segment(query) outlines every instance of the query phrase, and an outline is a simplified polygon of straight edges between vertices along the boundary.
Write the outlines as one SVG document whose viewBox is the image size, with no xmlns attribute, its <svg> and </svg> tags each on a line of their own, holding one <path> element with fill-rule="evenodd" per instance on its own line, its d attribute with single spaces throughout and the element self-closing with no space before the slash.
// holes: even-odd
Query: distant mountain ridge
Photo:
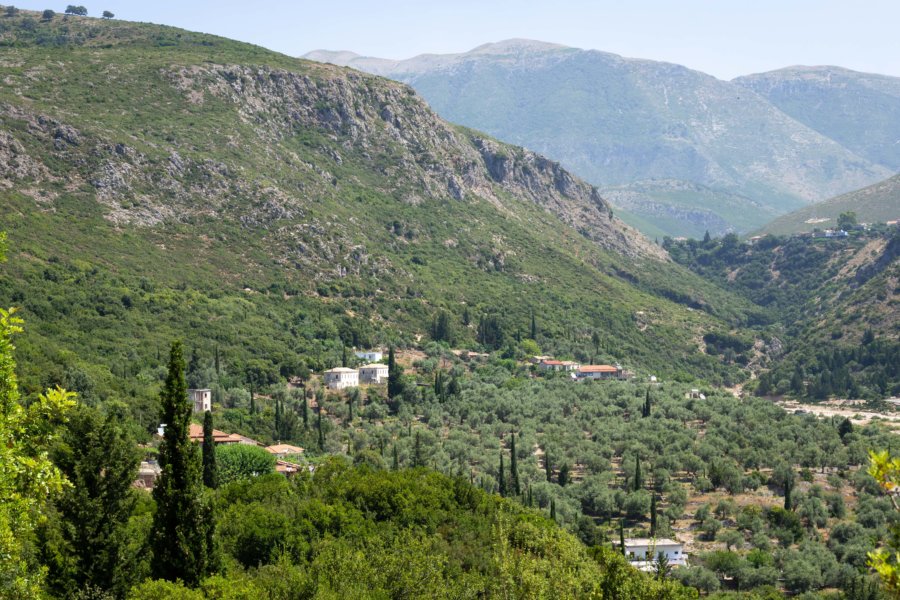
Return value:
<svg viewBox="0 0 900 600">
<path fill-rule="evenodd" d="M 442 55 L 427 54 L 404 60 L 387 60 L 340 52 L 314 51 L 305 58 L 343 65 L 393 78 L 411 85 L 445 118 L 525 146 L 557 160 L 604 191 L 632 186 L 627 195 L 632 201 L 623 207 L 658 231 L 678 236 L 713 224 L 712 234 L 751 231 L 781 213 L 880 181 L 896 170 L 860 143 L 844 145 L 829 135 L 830 128 L 813 126 L 756 92 L 749 78 L 729 83 L 679 65 L 525 40 L 514 39 L 480 46 L 465 53 Z M 673 203 L 669 187 L 648 183 L 657 180 L 686 182 L 684 187 L 703 186 L 695 207 L 687 197 Z M 735 210 L 735 200 L 744 197 L 748 202 Z M 722 209 L 709 195 L 721 194 Z"/>
</svg>

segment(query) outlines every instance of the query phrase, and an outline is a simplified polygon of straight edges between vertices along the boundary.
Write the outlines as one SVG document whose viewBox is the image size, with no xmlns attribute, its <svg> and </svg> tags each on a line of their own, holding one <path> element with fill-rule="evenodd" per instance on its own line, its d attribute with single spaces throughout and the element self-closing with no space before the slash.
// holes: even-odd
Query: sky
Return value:
<svg viewBox="0 0 900 600">
<path fill-rule="evenodd" d="M 297 0 L 293 1 L 169 0 L 103 0 L 102 5 L 82 0 L 92 16 L 110 9 L 118 18 L 171 25 L 253 43 L 297 57 L 313 49 L 349 50 L 368 56 L 401 59 L 424 53 L 464 52 L 484 43 L 511 38 L 527 38 L 636 57 L 678 63 L 724 79 L 794 65 L 835 65 L 862 71 L 900 76 L 900 38 L 895 31 L 900 20 L 900 2 L 894 0 L 641 0 L 453 0 L 445 2 L 426 0 Z M 66 5 L 43 1 L 18 0 L 16 7 L 39 10 L 49 8 L 62 12 Z"/>
</svg>

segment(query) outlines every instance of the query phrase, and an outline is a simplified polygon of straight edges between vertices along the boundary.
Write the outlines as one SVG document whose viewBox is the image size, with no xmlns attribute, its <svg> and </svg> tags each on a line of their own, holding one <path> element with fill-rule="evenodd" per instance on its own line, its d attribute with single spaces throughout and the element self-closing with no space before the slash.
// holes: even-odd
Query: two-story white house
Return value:
<svg viewBox="0 0 900 600">
<path fill-rule="evenodd" d="M 585 365 L 577 368 L 574 374 L 576 378 L 580 380 L 591 379 L 624 379 L 624 371 L 620 365 Z"/>
<path fill-rule="evenodd" d="M 359 386 L 359 372 L 355 369 L 343 367 L 338 367 L 324 371 L 324 382 L 329 389 L 345 389 Z"/>
<path fill-rule="evenodd" d="M 211 389 L 187 389 L 188 395 L 193 405 L 193 413 L 199 413 L 207 412 L 211 411 Z"/>
<path fill-rule="evenodd" d="M 356 351 L 355 356 L 360 359 L 373 363 L 380 362 L 383 358 L 383 352 L 376 350 L 370 350 L 368 351 Z"/>
<path fill-rule="evenodd" d="M 381 384 L 386 382 L 388 378 L 388 367 L 386 364 L 374 363 L 362 366 L 358 368 L 360 382 L 368 384 Z"/>
<path fill-rule="evenodd" d="M 683 544 L 675 540 L 664 538 L 634 538 L 625 540 L 625 556 L 633 566 L 643 571 L 653 571 L 660 553 L 666 557 L 669 565 L 675 567 L 686 566 L 688 555 L 684 552 Z"/>
</svg>

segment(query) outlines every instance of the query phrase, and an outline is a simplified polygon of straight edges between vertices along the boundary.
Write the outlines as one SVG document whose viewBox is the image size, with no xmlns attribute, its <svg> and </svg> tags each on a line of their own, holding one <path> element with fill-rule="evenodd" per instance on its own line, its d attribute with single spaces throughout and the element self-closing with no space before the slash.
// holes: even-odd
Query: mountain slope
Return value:
<svg viewBox="0 0 900 600">
<path fill-rule="evenodd" d="M 779 70 L 737 78 L 734 83 L 756 92 L 790 116 L 872 162 L 886 167 L 895 172 L 900 171 L 900 78 L 853 71 L 837 67 L 792 67 Z"/>
<path fill-rule="evenodd" d="M 868 187 L 841 195 L 823 202 L 803 208 L 775 219 L 760 230 L 762 234 L 769 233 L 777 235 L 783 235 L 811 231 L 815 229 L 827 229 L 836 227 L 838 217 L 841 213 L 851 211 L 856 213 L 858 221 L 862 223 L 881 223 L 900 219 L 900 174 Z"/>
<path fill-rule="evenodd" d="M 652 179 L 682 180 L 725 192 L 730 199 L 742 196 L 751 199 L 741 211 L 753 222 L 737 224 L 726 211 L 714 214 L 736 229 L 745 231 L 766 222 L 772 213 L 781 213 L 876 181 L 891 174 L 888 170 L 859 156 L 781 112 L 764 99 L 740 86 L 673 64 L 623 58 L 616 55 L 521 40 L 509 40 L 456 55 L 425 55 L 404 61 L 384 61 L 338 53 L 313 52 L 307 57 L 328 60 L 394 78 L 412 85 L 443 116 L 549 155 L 591 182 L 604 187 L 631 184 Z M 657 203 L 671 204 L 664 193 L 649 197 Z M 687 214 L 679 219 L 691 227 L 701 226 Z"/>
<path fill-rule="evenodd" d="M 574 352 L 583 346 L 630 365 L 668 372 L 684 370 L 716 380 L 737 377 L 735 368 L 696 351 L 696 336 L 746 320 L 753 307 L 663 259 L 659 249 L 614 218 L 597 191 L 545 158 L 443 122 L 406 86 L 346 69 L 294 59 L 245 44 L 165 27 L 74 18 L 41 23 L 25 12 L 6 21 L 4 62 L 0 66 L 0 153 L 4 156 L 0 198 L 12 249 L 0 285 L 0 303 L 22 305 L 30 329 L 20 345 L 28 391 L 59 382 L 102 398 L 116 388 L 144 394 L 159 370 L 159 348 L 178 335 L 197 353 L 223 355 L 227 371 L 243 381 L 270 382 L 303 369 L 339 365 L 342 347 L 423 341 L 434 316 L 446 310 L 455 326 L 454 344 L 476 348 L 476 323 L 485 319 L 497 328 L 488 348 L 502 347 L 527 330 L 532 312 L 538 316 L 541 342 L 548 351 Z"/>
</svg>

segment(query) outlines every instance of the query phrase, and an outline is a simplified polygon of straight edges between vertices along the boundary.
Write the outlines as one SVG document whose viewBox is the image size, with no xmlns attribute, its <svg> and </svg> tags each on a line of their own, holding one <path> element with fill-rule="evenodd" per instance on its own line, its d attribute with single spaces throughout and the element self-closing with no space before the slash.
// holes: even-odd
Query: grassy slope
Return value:
<svg viewBox="0 0 900 600">
<path fill-rule="evenodd" d="M 393 339 L 411 341 L 425 331 L 437 307 L 445 307 L 458 317 L 466 303 L 476 315 L 498 310 L 509 334 L 526 330 L 532 309 L 538 314 L 543 339 L 586 339 L 597 330 L 608 353 L 629 365 L 665 371 L 686 370 L 715 380 L 728 369 L 696 351 L 696 335 L 742 317 L 749 306 L 672 264 L 627 259 L 602 250 L 529 201 L 495 190 L 505 203 L 501 210 L 487 200 L 398 202 L 418 189 L 416 180 L 393 182 L 384 170 L 398 160 L 399 150 L 388 145 L 360 149 L 325 131 L 307 128 L 279 138 L 266 137 L 229 102 L 208 93 L 203 103 L 191 103 L 166 75 L 178 66 L 221 64 L 263 65 L 305 74 L 325 84 L 345 76 L 343 71 L 286 57 L 257 47 L 165 27 L 83 19 L 57 20 L 22 32 L 20 19 L 5 19 L 3 77 L 12 84 L 0 89 L 2 127 L 48 170 L 45 174 L 26 177 L 0 193 L 12 250 L 0 288 L 0 302 L 22 305 L 30 327 L 20 346 L 32 368 L 23 378 L 31 390 L 42 384 L 87 380 L 99 392 L 115 387 L 138 392 L 157 377 L 157 349 L 177 335 L 208 356 L 219 345 L 231 371 L 289 369 L 302 359 L 316 369 L 337 362 L 341 344 L 368 345 Z M 102 168 L 102 150 L 120 142 L 144 156 L 136 170 L 149 174 L 100 204 L 91 181 Z M 225 193 L 181 193 L 163 174 L 174 150 L 195 165 L 207 160 L 227 166 Z M 47 116 L 79 130 L 81 142 L 58 151 L 58 141 L 39 135 L 23 113 Z M 273 185 L 291 192 L 290 212 L 265 221 L 265 188 Z M 139 227 L 111 220 L 110 215 L 163 215 L 162 223 Z M 207 172 L 190 170 L 177 181 L 186 189 L 203 188 Z M 651 327 L 641 330 L 633 320 L 635 311 L 643 311 Z M 306 163 L 330 172 L 336 185 L 327 183 Z M 484 264 L 500 252 L 506 261 L 500 270 Z M 460 344 L 471 344 L 475 332 L 461 327 Z M 366 255 L 361 268 L 351 252 L 362 245 Z M 395 235 L 390 226 L 396 221 L 411 235 Z M 396 85 L 369 77 L 369 87 Z M 331 158 L 340 149 L 342 162 Z M 707 311 L 688 310 L 684 303 Z"/>
<path fill-rule="evenodd" d="M 856 211 L 858 221 L 868 223 L 883 222 L 900 219 L 900 174 L 863 189 L 838 196 L 820 203 L 805 207 L 776 219 L 761 229 L 759 233 L 770 233 L 774 235 L 784 235 L 836 227 L 837 218 L 843 211 Z"/>
</svg>

